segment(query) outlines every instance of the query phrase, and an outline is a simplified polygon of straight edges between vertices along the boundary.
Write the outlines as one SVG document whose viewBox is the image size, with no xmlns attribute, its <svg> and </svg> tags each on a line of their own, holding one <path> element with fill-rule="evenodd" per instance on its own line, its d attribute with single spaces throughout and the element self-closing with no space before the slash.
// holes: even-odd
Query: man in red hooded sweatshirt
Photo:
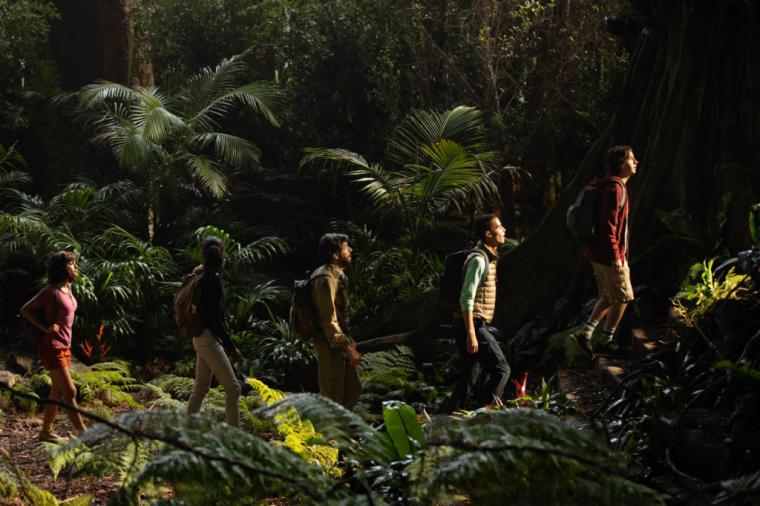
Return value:
<svg viewBox="0 0 760 506">
<path fill-rule="evenodd" d="M 589 355 L 593 355 L 591 337 L 598 324 L 604 319 L 606 320 L 600 337 L 604 346 L 610 344 L 628 303 L 634 299 L 628 263 L 628 223 L 629 201 L 626 184 L 630 177 L 636 174 L 638 163 L 630 146 L 612 146 L 605 154 L 606 177 L 597 181 L 597 185 L 603 185 L 598 205 L 596 234 L 592 241 L 585 247 L 583 254 L 590 262 L 594 271 L 598 292 L 598 300 L 591 314 L 581 330 L 574 338 L 582 351 Z"/>
</svg>

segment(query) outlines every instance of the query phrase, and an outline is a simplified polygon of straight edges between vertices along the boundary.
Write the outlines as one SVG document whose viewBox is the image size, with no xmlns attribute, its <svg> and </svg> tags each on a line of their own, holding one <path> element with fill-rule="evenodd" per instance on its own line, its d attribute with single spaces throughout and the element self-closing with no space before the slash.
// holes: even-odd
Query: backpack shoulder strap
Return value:
<svg viewBox="0 0 760 506">
<path fill-rule="evenodd" d="M 481 248 L 476 247 L 472 249 L 470 253 L 467 257 L 464 264 L 466 271 L 467 265 L 474 256 L 478 255 L 482 256 L 485 262 L 486 266 L 484 271 L 478 284 L 479 285 L 483 284 L 487 278 L 489 271 L 488 267 L 489 263 L 489 258 L 487 252 Z"/>
<path fill-rule="evenodd" d="M 624 208 L 626 203 L 627 197 L 627 190 L 626 186 L 623 182 L 616 178 L 608 178 L 608 182 L 610 182 L 618 185 L 622 188 L 623 192 L 623 197 L 622 197 L 620 206 L 618 210 L 618 212 L 622 211 Z"/>
</svg>

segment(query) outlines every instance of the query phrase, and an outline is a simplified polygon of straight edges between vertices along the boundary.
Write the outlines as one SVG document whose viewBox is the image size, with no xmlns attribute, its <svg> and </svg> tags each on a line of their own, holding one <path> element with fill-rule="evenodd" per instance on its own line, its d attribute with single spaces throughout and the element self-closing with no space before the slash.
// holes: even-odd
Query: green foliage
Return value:
<svg viewBox="0 0 760 506">
<path fill-rule="evenodd" d="M 695 263 L 689 270 L 688 277 L 684 280 L 678 293 L 673 300 L 676 308 L 687 323 L 693 325 L 695 321 L 704 316 L 718 301 L 733 298 L 739 298 L 746 289 L 742 289 L 742 284 L 750 278 L 746 275 L 735 273 L 734 268 L 730 268 L 724 275 L 718 274 L 713 266 L 716 259 L 712 258 L 699 263 Z"/>
<path fill-rule="evenodd" d="M 360 155 L 341 149 L 310 148 L 301 162 L 302 166 L 318 163 L 325 169 L 336 168 L 351 182 L 359 186 L 370 205 L 372 214 L 389 215 L 397 214 L 414 244 L 424 221 L 434 221 L 452 209 L 462 209 L 489 207 L 498 192 L 491 178 L 494 153 L 486 149 L 484 143 L 482 113 L 475 108 L 460 106 L 445 112 L 427 111 L 414 111 L 394 130 L 390 137 L 387 157 L 394 168 L 384 168 L 378 164 L 370 164 Z"/>
<path fill-rule="evenodd" d="M 756 204 L 751 207 L 748 220 L 750 235 L 754 244 L 760 244 L 760 204 Z"/>
<path fill-rule="evenodd" d="M 369 162 L 361 155 L 342 149 L 308 148 L 300 167 L 316 166 L 321 177 L 342 179 L 357 187 L 367 203 L 366 215 L 371 219 L 380 218 L 381 222 L 401 225 L 403 232 L 392 250 L 368 259 L 365 270 L 379 267 L 383 264 L 397 268 L 390 277 L 395 287 L 406 287 L 412 293 L 425 290 L 435 278 L 435 269 L 441 266 L 440 260 L 429 251 L 435 246 L 427 239 L 431 224 L 469 212 L 490 211 L 499 200 L 495 177 L 495 153 L 488 150 L 484 141 L 484 125 L 481 111 L 471 107 L 460 106 L 444 112 L 418 110 L 409 114 L 391 133 L 386 154 L 387 166 Z"/>
<path fill-rule="evenodd" d="M 457 423 L 439 427 L 433 426 L 427 444 L 452 449 L 435 457 L 437 461 L 426 480 L 419 485 L 433 500 L 454 488 L 462 491 L 478 504 L 526 503 L 533 504 L 664 504 L 663 498 L 655 492 L 628 479 L 625 461 L 592 434 L 577 429 L 544 412 L 530 409 L 508 409 L 496 411 L 482 411 Z"/>
<path fill-rule="evenodd" d="M 53 494 L 32 484 L 27 476 L 22 469 L 11 462 L 11 457 L 5 449 L 0 449 L 0 499 L 7 499 L 11 500 L 22 499 L 25 504 L 31 504 L 35 506 L 55 506 L 64 505 L 84 506 L 92 503 L 93 498 L 89 495 L 79 495 L 63 501 L 58 500 Z"/>
<path fill-rule="evenodd" d="M 414 250 L 407 245 L 408 239 L 395 237 L 391 240 L 382 240 L 377 233 L 369 229 L 366 225 L 361 227 L 352 222 L 332 220 L 326 228 L 326 232 L 333 232 L 347 233 L 351 240 L 351 246 L 354 252 L 348 279 L 350 303 L 352 318 L 360 319 L 374 315 L 382 308 L 402 300 L 407 300 L 435 288 L 442 270 L 443 254 L 461 246 L 466 242 L 467 238 L 458 227 L 427 223 L 424 242 L 427 246 L 435 250 L 415 254 Z"/>
<path fill-rule="evenodd" d="M 273 125 L 279 125 L 274 113 L 282 96 L 277 88 L 265 82 L 237 84 L 246 67 L 238 56 L 224 60 L 214 69 L 206 68 L 187 80 L 182 86 L 167 95 L 154 87 L 133 89 L 119 84 L 103 81 L 84 87 L 75 96 L 80 109 L 92 116 L 98 139 L 106 142 L 121 166 L 136 173 L 146 191 L 145 200 L 151 208 L 148 217 L 148 238 L 152 239 L 154 219 L 159 219 L 167 202 L 167 191 L 179 190 L 178 179 L 184 178 L 217 199 L 226 195 L 229 183 L 227 169 L 242 169 L 258 165 L 260 152 L 254 144 L 245 138 L 223 131 L 222 121 L 234 113 L 244 110 L 256 113 Z"/>
<path fill-rule="evenodd" d="M 15 407 L 20 411 L 29 414 L 33 414 L 37 411 L 38 403 L 33 400 L 22 398 L 18 396 L 14 396 L 8 392 L 4 392 L 3 396 L 10 397 Z M 15 385 L 14 389 L 20 392 L 31 395 L 39 399 L 39 395 L 28 382 L 20 382 Z"/>
<path fill-rule="evenodd" d="M 28 174 L 19 169 L 24 166 L 25 162 L 24 158 L 15 148 L 15 144 L 6 149 L 1 143 L 0 145 L 0 184 L 4 186 L 11 186 L 15 184 L 30 182 L 31 178 Z"/>
<path fill-rule="evenodd" d="M 13 498 L 17 497 L 17 483 L 13 475 L 9 474 L 5 469 L 0 470 L 0 498 L 7 499 Z"/>
<path fill-rule="evenodd" d="M 299 456 L 307 462 L 312 463 L 324 468 L 328 474 L 338 476 L 342 473 L 335 467 L 338 457 L 338 450 L 327 442 L 321 435 L 316 432 L 311 422 L 301 420 L 295 408 L 277 414 L 272 417 L 278 432 L 283 437 L 282 441 L 274 441 L 274 445 L 281 445 Z M 248 382 L 264 401 L 265 405 L 270 405 L 286 397 L 283 393 L 269 387 L 262 382 L 254 378 L 248 378 Z"/>
<path fill-rule="evenodd" d="M 731 200 L 731 193 L 725 193 L 720 200 L 707 206 L 705 215 L 701 220 L 682 209 L 678 208 L 670 211 L 656 210 L 654 211 L 667 233 L 649 246 L 640 256 L 643 257 L 667 254 L 679 268 L 674 270 L 674 284 L 679 283 L 687 274 L 686 267 L 698 260 L 707 257 L 724 256 L 728 254 L 723 234 L 728 218 L 728 206 Z"/>
<path fill-rule="evenodd" d="M 194 383 L 194 378 L 189 377 L 177 376 L 171 374 L 167 374 L 159 377 L 151 381 L 149 384 L 157 387 L 164 392 L 168 394 L 173 398 L 182 401 L 187 401 L 191 395 Z"/>
<path fill-rule="evenodd" d="M 363 389 L 357 411 L 381 412 L 382 401 L 386 399 L 394 399 L 414 403 L 422 403 L 430 407 L 437 393 L 434 387 L 425 384 L 424 380 L 414 361 L 414 354 L 411 348 L 400 345 L 388 350 L 363 354 L 363 359 L 358 369 L 362 383 Z"/>
<path fill-rule="evenodd" d="M 751 366 L 750 364 L 739 362 L 741 363 L 735 363 L 729 360 L 722 360 L 715 364 L 714 368 L 720 370 L 728 370 L 733 371 L 756 382 L 760 383 L 760 370 Z"/>
<path fill-rule="evenodd" d="M 423 433 L 413 408 L 407 404 L 397 401 L 385 401 L 383 404 L 383 419 L 385 424 L 385 428 L 398 454 L 399 458 L 403 458 L 413 454 L 414 445 L 424 446 L 425 442 Z"/>
<path fill-rule="evenodd" d="M 0 212 L 0 249 L 10 257 L 15 254 L 30 253 L 37 263 L 31 275 L 36 276 L 43 272 L 47 254 L 64 249 L 77 252 L 80 274 L 72 288 L 79 304 L 74 330 L 76 334 L 94 339 L 100 325 L 104 325 L 106 338 L 117 341 L 127 336 L 142 335 L 147 341 L 161 334 L 168 308 L 163 284 L 166 277 L 175 270 L 173 259 L 165 248 L 140 240 L 125 229 L 112 223 L 130 221 L 123 208 L 130 204 L 135 187 L 130 182 L 120 181 L 99 188 L 90 183 L 78 183 L 70 185 L 46 202 L 38 197 L 9 189 L 11 198 L 8 211 Z"/>
<path fill-rule="evenodd" d="M 291 395 L 260 411 L 264 416 L 272 416 L 295 407 L 302 418 L 312 421 L 317 431 L 336 443 L 342 452 L 360 465 L 356 472 L 368 482 L 371 489 L 386 499 L 416 500 L 422 503 L 447 503 L 453 500 L 453 494 L 464 494 L 477 504 L 502 504 L 506 502 L 541 504 L 620 504 L 665 504 L 661 496 L 629 479 L 625 460 L 592 434 L 577 429 L 544 412 L 529 409 L 483 410 L 463 420 L 443 418 L 432 420 L 425 431 L 425 440 L 411 460 L 398 461 L 399 453 L 385 430 L 372 428 L 356 415 L 327 399 L 307 394 Z M 416 433 L 415 440 L 419 437 L 414 418 L 408 416 L 407 436 Z M 387 471 L 399 467 L 406 470 L 403 479 L 390 476 Z M 393 431 L 401 439 L 405 436 L 395 423 Z M 385 487 L 389 480 L 394 484 L 391 488 Z"/>
<path fill-rule="evenodd" d="M 734 479 L 727 480 L 720 482 L 721 491 L 715 498 L 711 504 L 718 505 L 729 505 L 756 506 L 758 503 L 758 493 L 760 493 L 760 470 Z"/>
<path fill-rule="evenodd" d="M 264 441 L 232 427 L 201 416 L 167 412 L 159 413 L 127 413 L 118 417 L 116 422 L 127 430 L 139 434 L 142 446 L 146 436 L 150 439 L 147 463 L 130 466 L 129 480 L 125 483 L 124 496 L 135 502 L 141 493 L 155 490 L 159 487 L 169 487 L 175 500 L 187 504 L 207 504 L 211 502 L 225 504 L 256 504 L 267 497 L 280 496 L 306 504 L 314 504 L 322 498 L 330 483 L 318 467 L 307 464 L 290 451 Z M 108 463 L 107 468 L 91 466 L 81 472 L 109 472 L 127 454 L 134 450 L 130 446 L 134 438 L 102 425 L 96 425 L 86 431 L 79 440 L 75 440 L 58 451 L 66 452 L 74 448 L 88 448 L 102 466 Z"/>
<path fill-rule="evenodd" d="M 139 29 L 151 44 L 151 60 L 158 78 L 163 81 L 171 80 L 175 81 L 194 73 L 197 69 L 210 66 L 230 55 L 239 53 L 248 48 L 251 39 L 255 34 L 259 11 L 255 1 L 226 0 L 193 0 L 189 1 L 169 0 L 168 1 L 143 3 L 139 6 L 136 17 Z"/>
<path fill-rule="evenodd" d="M 313 342 L 307 341 L 300 337 L 285 319 L 276 318 L 271 321 L 265 322 L 259 325 L 260 330 L 256 333 L 240 334 L 232 337 L 243 347 L 256 356 L 250 365 L 257 375 L 262 376 L 279 385 L 287 384 L 287 377 L 295 371 L 305 369 L 316 360 Z"/>
<path fill-rule="evenodd" d="M 108 406 L 116 406 L 125 405 L 135 409 L 143 409 L 128 391 L 134 391 L 137 387 L 136 383 L 129 370 L 129 364 L 124 361 L 115 361 L 113 362 L 102 362 L 94 365 L 88 370 L 82 372 L 72 371 L 72 376 L 84 403 L 91 403 L 97 399 Z"/>
<path fill-rule="evenodd" d="M 278 237 L 263 237 L 251 243 L 244 245 L 238 242 L 228 233 L 218 227 L 210 226 L 205 226 L 197 229 L 193 235 L 197 246 L 186 249 L 184 254 L 197 264 L 201 262 L 200 247 L 204 238 L 209 235 L 217 236 L 222 240 L 225 252 L 225 273 L 232 279 L 254 266 L 260 265 L 288 252 L 289 248 L 284 240 Z"/>
<path fill-rule="evenodd" d="M 51 64 L 46 57 L 46 45 L 48 41 L 51 21 L 59 18 L 59 14 L 52 3 L 45 0 L 0 0 L 0 68 L 4 68 L 0 80 L 0 125 L 5 129 L 15 130 L 26 126 L 28 119 L 23 107 L 19 104 L 21 94 L 34 88 L 37 80 L 46 75 Z"/>
<path fill-rule="evenodd" d="M 523 396 L 509 401 L 509 405 L 516 406 L 529 407 L 542 410 L 557 416 L 561 416 L 572 410 L 572 406 L 563 393 L 554 389 L 551 382 L 547 382 L 542 376 L 540 387 L 532 392 L 528 392 Z"/>
</svg>

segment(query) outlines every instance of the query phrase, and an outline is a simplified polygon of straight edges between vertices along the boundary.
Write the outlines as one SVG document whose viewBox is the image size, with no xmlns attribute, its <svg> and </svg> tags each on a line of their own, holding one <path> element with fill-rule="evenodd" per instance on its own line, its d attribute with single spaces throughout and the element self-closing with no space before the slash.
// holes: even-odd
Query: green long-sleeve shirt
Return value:
<svg viewBox="0 0 760 506">
<path fill-rule="evenodd" d="M 477 289 L 482 280 L 487 267 L 485 259 L 482 254 L 475 254 L 467 261 L 464 280 L 460 294 L 460 307 L 462 311 L 473 311 Z"/>
</svg>

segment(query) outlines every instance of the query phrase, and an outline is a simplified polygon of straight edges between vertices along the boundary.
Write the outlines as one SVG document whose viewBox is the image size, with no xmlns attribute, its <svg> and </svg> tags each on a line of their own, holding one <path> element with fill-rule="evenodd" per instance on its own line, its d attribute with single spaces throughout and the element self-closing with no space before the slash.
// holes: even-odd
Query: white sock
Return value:
<svg viewBox="0 0 760 506">
<path fill-rule="evenodd" d="M 598 325 L 600 321 L 596 321 L 589 317 L 586 321 L 581 332 L 587 338 L 591 337 L 595 329 Z"/>
<path fill-rule="evenodd" d="M 602 342 L 604 343 L 608 343 L 612 342 L 616 328 L 617 327 L 612 327 L 614 328 L 604 328 L 602 332 Z"/>
</svg>

